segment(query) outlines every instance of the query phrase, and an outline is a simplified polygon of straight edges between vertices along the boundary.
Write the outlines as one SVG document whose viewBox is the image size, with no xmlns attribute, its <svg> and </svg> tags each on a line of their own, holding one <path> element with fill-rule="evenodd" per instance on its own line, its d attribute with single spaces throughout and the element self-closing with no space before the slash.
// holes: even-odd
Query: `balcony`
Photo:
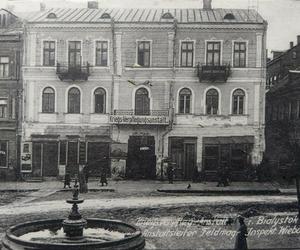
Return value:
<svg viewBox="0 0 300 250">
<path fill-rule="evenodd" d="M 230 71 L 230 66 L 229 64 L 225 65 L 202 65 L 198 64 L 198 74 L 199 80 L 200 82 L 204 81 L 215 82 L 226 82 L 228 78 L 230 75 L 231 69 Z"/>
<path fill-rule="evenodd" d="M 122 124 L 143 125 L 169 125 L 169 111 L 167 110 L 150 110 L 146 112 L 143 112 L 135 110 L 114 110 L 114 113 L 110 115 L 109 122 L 112 124 Z"/>
<path fill-rule="evenodd" d="M 78 65 L 74 66 L 68 65 L 64 65 L 60 63 L 57 63 L 56 69 L 56 73 L 61 81 L 87 81 L 90 74 L 90 65 L 87 61 L 86 65 Z"/>
</svg>

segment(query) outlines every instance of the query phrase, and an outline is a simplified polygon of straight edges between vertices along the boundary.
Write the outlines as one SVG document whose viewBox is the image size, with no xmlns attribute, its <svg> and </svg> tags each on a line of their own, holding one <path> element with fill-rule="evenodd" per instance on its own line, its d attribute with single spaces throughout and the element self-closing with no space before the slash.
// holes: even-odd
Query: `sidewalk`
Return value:
<svg viewBox="0 0 300 250">
<path fill-rule="evenodd" d="M 88 185 L 89 191 L 100 191 L 104 189 L 107 191 L 114 191 L 120 193 L 152 192 L 158 190 L 167 193 L 218 193 L 234 193 L 261 194 L 280 194 L 278 193 L 287 194 L 296 194 L 296 188 L 282 188 L 277 184 L 267 182 L 263 183 L 255 182 L 234 182 L 230 183 L 230 186 L 224 187 L 216 187 L 216 182 L 208 182 L 194 183 L 186 181 L 176 181 L 172 184 L 170 184 L 166 181 L 150 180 L 144 180 L 134 181 L 130 180 L 118 181 L 110 181 L 108 186 L 101 187 L 97 179 L 90 179 Z M 42 182 L 0 182 L 0 191 L 38 191 L 45 194 L 63 190 L 63 182 L 56 180 L 46 180 Z M 192 188 L 187 189 L 188 184 L 190 184 Z"/>
</svg>

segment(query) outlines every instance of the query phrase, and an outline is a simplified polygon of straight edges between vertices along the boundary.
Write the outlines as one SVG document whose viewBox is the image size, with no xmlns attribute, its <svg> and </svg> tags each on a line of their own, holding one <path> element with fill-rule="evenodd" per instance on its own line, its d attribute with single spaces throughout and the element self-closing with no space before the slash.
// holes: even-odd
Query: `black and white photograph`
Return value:
<svg viewBox="0 0 300 250">
<path fill-rule="evenodd" d="M 300 250 L 300 0 L 0 0 L 0 250 L 249 250 Z"/>
</svg>

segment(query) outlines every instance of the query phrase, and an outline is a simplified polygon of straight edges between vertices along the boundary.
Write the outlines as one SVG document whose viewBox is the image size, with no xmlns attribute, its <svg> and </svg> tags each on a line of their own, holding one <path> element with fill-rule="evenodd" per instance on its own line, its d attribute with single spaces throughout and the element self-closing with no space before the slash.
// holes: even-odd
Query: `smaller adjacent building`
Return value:
<svg viewBox="0 0 300 250">
<path fill-rule="evenodd" d="M 22 26 L 17 16 L 5 9 L 0 9 L 0 180 L 8 180 L 15 179 L 19 170 L 19 159 L 20 125 L 19 120 L 21 111 L 19 107 L 21 96 L 22 84 L 20 72 L 21 63 L 22 39 Z"/>
<path fill-rule="evenodd" d="M 290 49 L 275 58 L 267 64 L 267 86 L 269 89 L 266 95 L 266 156 L 269 160 L 271 165 L 273 165 L 273 170 L 279 170 L 290 164 L 293 160 L 294 156 L 295 143 L 299 144 L 300 136 L 300 35 L 297 38 L 297 45 L 294 46 L 293 42 L 290 42 Z"/>
</svg>

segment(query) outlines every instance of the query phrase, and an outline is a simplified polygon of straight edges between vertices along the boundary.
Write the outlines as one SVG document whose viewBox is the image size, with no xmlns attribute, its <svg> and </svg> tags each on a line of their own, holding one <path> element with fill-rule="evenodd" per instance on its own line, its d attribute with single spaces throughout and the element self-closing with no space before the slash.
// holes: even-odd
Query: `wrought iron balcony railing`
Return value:
<svg viewBox="0 0 300 250">
<path fill-rule="evenodd" d="M 204 81 L 217 82 L 215 81 L 222 82 L 226 82 L 231 72 L 230 66 L 229 64 L 223 65 L 209 65 L 203 64 L 205 65 L 198 64 L 198 72 L 199 82 Z"/>
<path fill-rule="evenodd" d="M 131 109 L 133 110 L 114 110 L 114 115 L 119 115 L 140 116 L 167 116 L 169 115 L 169 111 L 167 110 L 144 110 L 146 111 L 140 110 L 135 110 Z"/>
<path fill-rule="evenodd" d="M 90 74 L 90 65 L 87 61 L 86 65 L 74 65 L 76 66 L 70 65 L 64 65 L 60 63 L 57 63 L 56 69 L 56 73 L 61 81 L 71 81 L 69 80 L 76 81 L 87 81 Z"/>
</svg>

